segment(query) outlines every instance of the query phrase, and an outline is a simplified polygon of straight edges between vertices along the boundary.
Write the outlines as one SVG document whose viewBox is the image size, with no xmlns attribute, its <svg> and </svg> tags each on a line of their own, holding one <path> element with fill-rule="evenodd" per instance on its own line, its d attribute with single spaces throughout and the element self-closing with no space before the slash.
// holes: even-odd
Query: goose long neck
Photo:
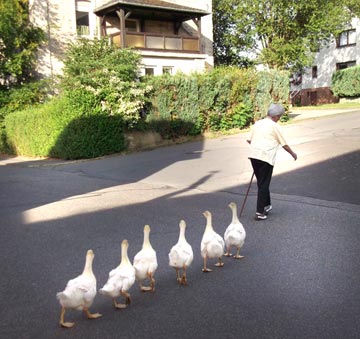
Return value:
<svg viewBox="0 0 360 339">
<path fill-rule="evenodd" d="M 206 217 L 207 222 L 206 225 L 206 230 L 213 230 L 212 222 L 212 218 L 211 214 L 208 214 Z"/>
<path fill-rule="evenodd" d="M 130 261 L 128 255 L 128 245 L 123 244 L 121 248 L 121 264 L 126 264 L 130 263 Z"/>
<path fill-rule="evenodd" d="M 186 226 L 184 224 L 180 224 L 179 240 L 180 241 L 185 240 L 185 232 Z"/>
<path fill-rule="evenodd" d="M 232 216 L 232 223 L 239 223 L 239 220 L 237 214 L 237 207 L 235 206 L 231 206 L 232 212 L 233 213 Z"/>
<path fill-rule="evenodd" d="M 92 267 L 93 259 L 94 258 L 93 255 L 87 255 L 86 258 L 85 264 L 84 268 L 83 273 L 84 274 L 92 275 L 93 273 Z"/>
<path fill-rule="evenodd" d="M 146 229 L 145 228 L 144 233 L 143 248 L 150 248 L 152 247 L 150 242 L 149 237 L 150 231 Z"/>
</svg>

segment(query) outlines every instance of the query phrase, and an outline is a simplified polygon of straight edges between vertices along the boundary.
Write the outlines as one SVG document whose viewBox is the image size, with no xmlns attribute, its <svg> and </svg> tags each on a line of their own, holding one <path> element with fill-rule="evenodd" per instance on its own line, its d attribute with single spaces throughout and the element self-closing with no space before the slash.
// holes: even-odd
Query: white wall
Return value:
<svg viewBox="0 0 360 339">
<path fill-rule="evenodd" d="M 206 58 L 200 55 L 196 54 L 188 55 L 188 57 L 184 57 L 184 55 L 179 53 L 174 53 L 168 54 L 166 58 L 162 57 L 162 53 L 157 53 L 142 51 L 141 53 L 143 57 L 140 71 L 141 75 L 145 75 L 145 68 L 154 68 L 154 75 L 163 75 L 163 67 L 172 67 L 172 75 L 181 72 L 187 74 L 194 72 L 203 72 L 206 68 Z"/>
<path fill-rule="evenodd" d="M 47 35 L 47 42 L 43 44 L 38 53 L 38 57 L 37 72 L 44 76 L 54 76 L 61 73 L 63 65 L 62 61 L 64 49 L 65 49 L 69 41 L 72 41 L 76 36 L 75 0 L 64 0 L 60 1 L 50 0 L 29 0 L 30 16 L 30 20 L 37 26 L 43 29 Z M 73 13 L 73 15 L 68 14 Z"/>
<path fill-rule="evenodd" d="M 352 22 L 351 27 L 356 29 L 356 45 L 352 46 L 337 48 L 336 46 L 336 42 L 334 41 L 328 46 L 321 49 L 319 53 L 316 54 L 313 64 L 317 66 L 317 78 L 312 79 L 312 68 L 307 69 L 302 79 L 302 88 L 304 89 L 313 88 L 330 87 L 332 74 L 336 71 L 336 64 L 339 63 L 356 60 L 356 65 L 360 65 L 360 19 L 353 19 Z"/>
</svg>

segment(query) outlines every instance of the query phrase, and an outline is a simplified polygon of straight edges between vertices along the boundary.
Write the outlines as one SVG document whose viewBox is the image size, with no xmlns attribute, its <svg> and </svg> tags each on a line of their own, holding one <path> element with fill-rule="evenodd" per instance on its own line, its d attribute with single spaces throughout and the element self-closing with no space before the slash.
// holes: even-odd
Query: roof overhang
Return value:
<svg viewBox="0 0 360 339">
<path fill-rule="evenodd" d="M 126 11 L 131 11 L 131 16 L 145 19 L 162 20 L 171 20 L 175 19 L 178 20 L 185 21 L 196 18 L 211 14 L 204 10 L 189 7 L 160 0 L 134 0 L 130 1 L 126 0 L 111 0 L 102 5 L 95 8 L 94 13 L 99 16 L 110 15 L 116 15 L 116 11 L 123 9 Z"/>
</svg>

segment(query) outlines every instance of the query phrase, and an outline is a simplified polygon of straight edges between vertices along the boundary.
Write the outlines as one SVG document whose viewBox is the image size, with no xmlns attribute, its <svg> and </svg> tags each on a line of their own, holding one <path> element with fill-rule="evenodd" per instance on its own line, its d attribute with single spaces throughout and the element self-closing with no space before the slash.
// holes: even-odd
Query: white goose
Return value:
<svg viewBox="0 0 360 339">
<path fill-rule="evenodd" d="M 118 267 L 110 271 L 108 280 L 106 283 L 99 291 L 102 294 L 111 297 L 113 301 L 115 308 L 125 308 L 130 304 L 131 300 L 130 295 L 128 291 L 133 285 L 135 281 L 135 270 L 130 261 L 128 257 L 128 240 L 123 240 L 121 244 L 121 261 Z M 117 303 L 116 298 L 121 296 L 125 297 L 126 301 L 125 304 Z"/>
<path fill-rule="evenodd" d="M 206 267 L 208 257 L 209 258 L 218 258 L 218 262 L 214 265 L 220 267 L 221 267 L 225 264 L 222 261 L 222 256 L 224 252 L 224 248 L 225 246 L 223 238 L 219 234 L 214 231 L 212 224 L 212 215 L 208 210 L 203 213 L 207 221 L 206 227 L 202 238 L 201 245 L 201 254 L 203 258 L 204 262 L 204 266 L 202 270 L 204 272 L 211 272 L 212 270 Z"/>
<path fill-rule="evenodd" d="M 155 283 L 154 274 L 158 266 L 156 252 L 152 247 L 149 239 L 150 229 L 150 225 L 144 225 L 144 238 L 142 248 L 134 257 L 133 265 L 135 269 L 136 280 L 138 281 L 141 291 L 150 291 L 155 292 Z M 147 279 L 151 280 L 150 281 L 150 286 L 146 287 L 141 284 Z"/>
<path fill-rule="evenodd" d="M 169 257 L 169 265 L 174 268 L 175 268 L 177 276 L 177 281 L 183 285 L 187 285 L 187 278 L 186 273 L 187 269 L 191 264 L 193 260 L 193 251 L 191 245 L 186 241 L 185 234 L 186 224 L 184 220 L 181 220 L 179 224 L 180 231 L 179 236 L 178 242 L 172 247 L 168 255 Z M 181 277 L 180 275 L 180 269 L 184 270 Z"/>
<path fill-rule="evenodd" d="M 223 255 L 230 257 L 231 255 L 230 251 L 232 246 L 235 246 L 237 250 L 236 255 L 233 257 L 236 259 L 241 259 L 245 257 L 240 255 L 240 251 L 244 243 L 246 236 L 246 232 L 242 224 L 239 220 L 237 214 L 237 206 L 234 202 L 230 202 L 229 206 L 232 211 L 232 220 L 226 230 L 224 234 L 224 238 L 227 252 Z"/>
<path fill-rule="evenodd" d="M 88 250 L 86 256 L 86 262 L 82 274 L 73 279 L 68 281 L 64 291 L 56 293 L 56 296 L 59 301 L 61 306 L 60 325 L 64 327 L 69 328 L 73 326 L 74 322 L 65 322 L 64 319 L 66 309 L 74 309 L 84 311 L 89 320 L 103 316 L 99 313 L 91 314 L 89 308 L 92 304 L 97 293 L 96 286 L 96 279 L 92 270 L 92 265 L 94 257 L 94 254 L 92 250 Z"/>
</svg>

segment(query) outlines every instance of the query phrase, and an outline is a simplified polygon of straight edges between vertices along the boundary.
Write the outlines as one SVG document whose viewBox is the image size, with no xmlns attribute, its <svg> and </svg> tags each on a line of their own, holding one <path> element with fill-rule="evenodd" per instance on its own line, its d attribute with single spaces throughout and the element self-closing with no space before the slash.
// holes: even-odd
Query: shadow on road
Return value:
<svg viewBox="0 0 360 339">
<path fill-rule="evenodd" d="M 347 203 L 360 205 L 360 196 L 359 192 L 360 186 L 360 177 L 358 174 L 360 170 L 360 151 L 357 151 L 333 158 L 293 171 L 283 174 L 274 176 L 272 183 L 272 191 L 280 194 L 295 195 L 314 198 L 331 201 L 338 201 Z"/>
<path fill-rule="evenodd" d="M 240 208 L 247 185 L 235 186 L 224 191 L 209 193 L 195 189 L 214 175 L 211 171 L 185 189 L 158 186 L 152 199 L 136 203 L 131 202 L 131 194 L 141 194 L 141 190 L 123 191 L 122 186 L 136 182 L 178 161 L 186 161 L 200 157 L 203 151 L 202 141 L 186 145 L 186 152 L 167 153 L 160 163 L 151 163 L 152 152 L 161 152 L 161 149 L 108 159 L 106 163 L 99 161 L 87 161 L 86 173 L 82 172 L 83 164 L 76 163 L 65 165 L 28 163 L 18 164 L 2 183 L 2 210 L 1 231 L 2 277 L 1 287 L 2 303 L 1 317 L 3 325 L 0 333 L 7 338 L 113 337 L 115 332 L 117 338 L 238 338 L 240 333 L 243 338 L 321 338 L 326 333 L 327 338 L 355 338 L 360 328 L 353 318 L 358 311 L 359 291 L 355 273 L 360 271 L 358 213 L 275 200 L 273 213 L 265 223 L 257 223 L 251 219 L 255 206 L 256 184 L 253 185 L 242 221 L 247 231 L 247 237 L 243 252 L 246 258 L 241 261 L 225 258 L 225 267 L 208 274 L 201 273 L 200 241 L 205 227 L 202 211 L 209 210 L 213 213 L 214 229 L 222 235 L 232 218 L 227 204 L 235 200 Z M 95 251 L 94 271 L 98 280 L 98 289 L 104 284 L 108 274 L 120 261 L 120 242 L 126 238 L 129 242 L 129 258 L 133 257 L 141 247 L 143 239 L 142 229 L 146 223 L 152 227 L 150 239 L 157 252 L 159 265 L 156 275 L 157 284 L 155 294 L 143 294 L 134 286 L 131 291 L 133 302 L 127 310 L 115 311 L 110 300 L 98 294 L 92 309 L 105 315 L 102 319 L 88 321 L 81 313 L 69 312 L 66 316 L 76 321 L 76 327 L 68 332 L 57 325 L 60 309 L 54 294 L 64 288 L 67 280 L 82 272 L 86 249 L 91 248 Z M 279 194 L 303 196 L 359 204 L 359 178 L 355 175 L 358 171 L 360 152 L 353 152 L 336 158 L 273 177 L 272 191 Z M 23 211 L 69 198 L 92 193 L 107 188 L 115 188 L 106 192 L 114 199 L 123 199 L 127 193 L 129 200 L 114 201 L 114 206 L 102 205 L 101 195 L 93 195 L 100 208 L 93 211 L 84 206 L 81 213 L 28 224 L 23 219 Z M 187 239 L 193 247 L 195 258 L 188 275 L 190 285 L 185 288 L 177 286 L 174 272 L 168 265 L 167 253 L 178 238 L 178 223 L 181 218 L 187 222 Z M 33 202 L 18 203 L 31 192 L 34 197 Z M 24 182 L 25 172 L 30 172 L 34 182 Z M 16 192 L 6 196 L 6 185 Z M 58 205 L 51 204 L 55 216 Z M 51 166 L 56 166 L 56 176 Z"/>
</svg>

